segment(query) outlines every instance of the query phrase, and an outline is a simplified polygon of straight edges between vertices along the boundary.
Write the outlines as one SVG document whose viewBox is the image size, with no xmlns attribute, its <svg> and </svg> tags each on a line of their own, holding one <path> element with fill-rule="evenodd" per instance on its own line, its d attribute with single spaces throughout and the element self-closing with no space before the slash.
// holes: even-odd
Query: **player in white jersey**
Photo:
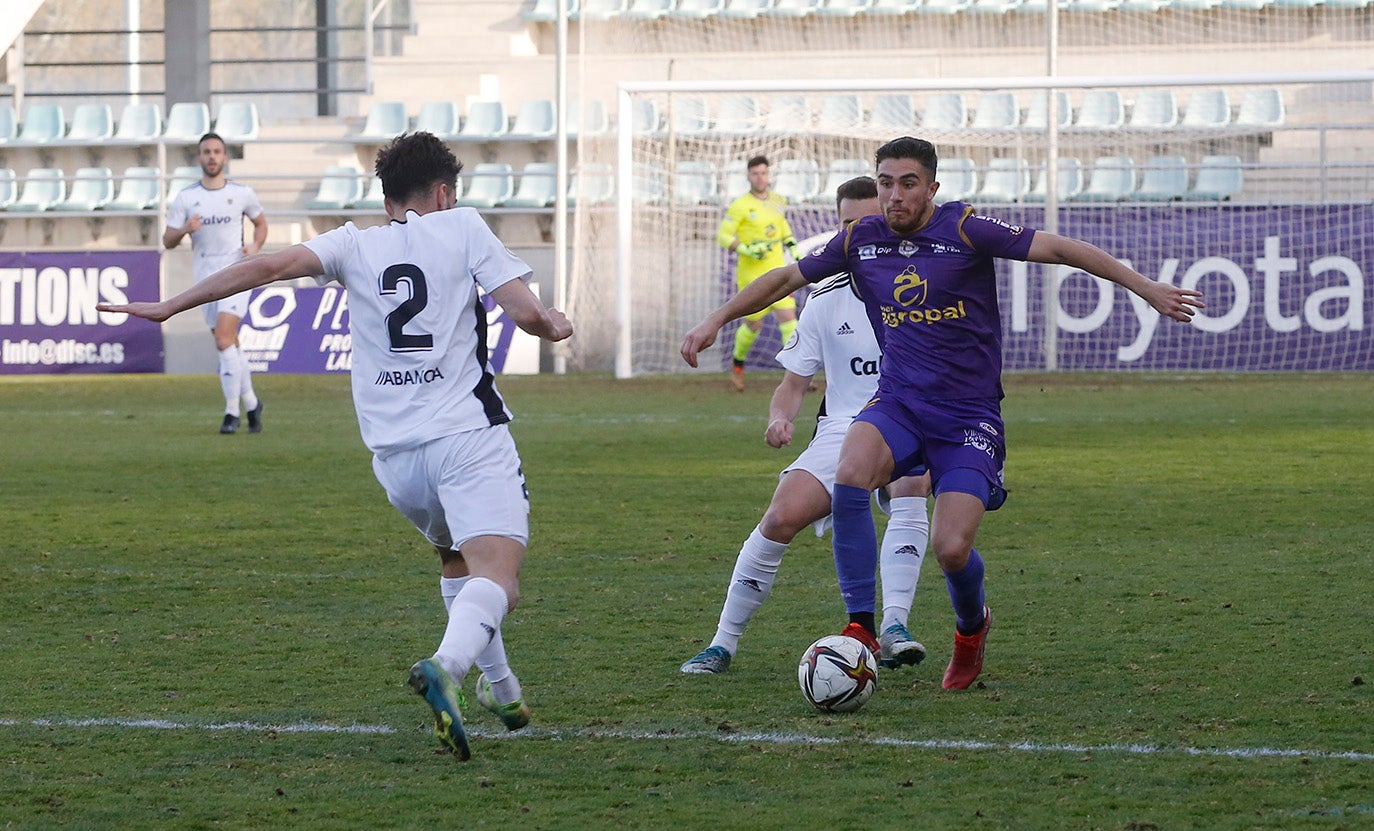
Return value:
<svg viewBox="0 0 1374 831">
<path fill-rule="evenodd" d="M 464 760 L 470 753 L 460 711 L 464 678 L 474 663 L 480 668 L 476 699 L 513 731 L 530 720 L 518 680 L 508 665 L 500 623 L 518 601 L 519 574 L 528 538 L 528 502 L 520 460 L 506 423 L 512 418 L 496 388 L 486 349 L 485 318 L 477 288 L 489 294 L 522 330 L 554 342 L 572 335 L 572 324 L 560 311 L 548 309 L 527 286 L 531 268 L 507 250 L 473 209 L 455 207 L 459 162 L 438 138 L 425 132 L 400 136 L 377 153 L 376 172 L 382 183 L 390 225 L 358 230 L 351 222 L 302 244 L 239 262 L 164 302 L 101 306 L 102 311 L 126 312 L 154 320 L 270 282 L 308 276 L 340 282 L 347 288 L 353 346 L 352 389 L 363 441 L 374 453 L 373 469 L 391 501 L 434 545 L 442 561 L 441 592 L 448 610 L 448 624 L 436 653 L 412 666 L 408 682 L 432 707 L 439 739 Z"/>
<path fill-rule="evenodd" d="M 267 237 L 267 221 L 257 195 L 248 186 L 227 179 L 227 146 L 219 135 L 207 132 L 198 143 L 198 161 L 203 172 L 200 181 L 180 191 L 168 205 L 163 243 L 166 249 L 174 249 L 186 235 L 191 237 L 195 280 L 199 281 L 244 257 L 260 252 Z M 240 400 L 247 411 L 250 433 L 261 432 L 263 405 L 253 389 L 248 362 L 239 347 L 239 328 L 248 306 L 249 292 L 241 293 L 206 305 L 203 311 L 219 353 L 219 375 L 226 403 L 220 430 L 222 434 L 235 434 L 240 423 Z M 253 241 L 247 245 L 243 242 L 243 216 L 253 224 Z"/>
<path fill-rule="evenodd" d="M 769 594 L 784 553 L 796 534 L 812 523 L 819 537 L 829 527 L 831 499 L 840 449 L 848 425 L 875 393 L 881 353 L 864 307 L 846 274 L 821 284 L 808 299 L 797 329 L 776 357 L 786 371 L 770 403 L 765 442 L 776 448 L 791 444 L 795 420 L 813 375 L 823 369 L 827 383 L 815 435 L 805 450 L 783 471 L 768 509 L 739 552 L 712 644 L 681 666 L 681 673 L 716 674 L 727 671 L 745 627 Z M 886 668 L 918 664 L 925 656 L 925 647 L 913 639 L 906 628 L 929 532 L 925 498 L 929 492 L 928 476 L 899 479 L 889 485 L 879 504 L 891 514 L 880 555 L 884 616 L 879 659 Z M 840 225 L 880 213 L 875 182 L 867 176 L 847 181 L 836 190 Z"/>
</svg>

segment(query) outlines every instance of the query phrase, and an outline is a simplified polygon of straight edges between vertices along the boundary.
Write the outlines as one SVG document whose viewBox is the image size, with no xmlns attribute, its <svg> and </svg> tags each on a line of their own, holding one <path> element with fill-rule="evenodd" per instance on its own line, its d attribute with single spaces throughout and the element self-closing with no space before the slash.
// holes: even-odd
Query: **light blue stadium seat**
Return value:
<svg viewBox="0 0 1374 831">
<path fill-rule="evenodd" d="M 1186 158 L 1180 156 L 1152 156 L 1142 168 L 1140 186 L 1133 196 L 1141 201 L 1170 201 L 1180 199 L 1188 192 L 1189 176 Z"/>
<path fill-rule="evenodd" d="M 17 178 L 14 170 L 9 168 L 0 168 L 0 210 L 6 209 L 18 199 L 18 193 Z"/>
<path fill-rule="evenodd" d="M 658 133 L 662 127 L 662 119 L 657 102 L 652 99 L 644 98 L 632 99 L 632 112 L 631 117 L 632 129 L 633 133 Z"/>
<path fill-rule="evenodd" d="M 938 204 L 953 201 L 966 201 L 974 197 L 978 190 L 979 184 L 975 162 L 971 159 L 958 157 L 939 160 L 936 178 L 940 185 L 933 200 Z"/>
<path fill-rule="evenodd" d="M 113 113 L 110 107 L 104 104 L 80 104 L 74 108 L 70 128 L 63 140 L 68 143 L 85 144 L 101 143 L 111 138 L 114 133 Z"/>
<path fill-rule="evenodd" d="M 1066 11 L 1078 13 L 1101 13 L 1115 10 L 1120 7 L 1122 0 L 1065 0 L 1062 6 Z"/>
<path fill-rule="evenodd" d="M 682 135 L 697 135 L 709 132 L 711 128 L 706 101 L 702 98 L 691 96 L 674 96 L 669 102 L 669 118 L 673 132 Z"/>
<path fill-rule="evenodd" d="M 610 20 L 620 16 L 625 12 L 629 0 L 584 0 L 577 16 L 579 20 L 589 22 L 600 22 Z"/>
<path fill-rule="evenodd" d="M 1286 116 L 1284 104 L 1280 91 L 1275 87 L 1247 89 L 1243 96 L 1237 114 L 1235 124 L 1240 127 L 1259 127 L 1270 128 L 1282 125 Z"/>
<path fill-rule="evenodd" d="M 160 171 L 157 167 L 135 166 L 126 168 L 123 173 L 117 195 L 105 206 L 105 210 L 137 211 L 148 210 L 157 207 L 160 191 Z"/>
<path fill-rule="evenodd" d="M 557 194 L 556 183 L 557 165 L 553 163 L 531 162 L 523 167 L 514 194 L 502 203 L 502 207 L 545 208 L 555 204 Z"/>
<path fill-rule="evenodd" d="M 667 175 L 662 165 L 655 163 L 639 163 L 634 166 L 633 176 L 632 201 L 637 204 L 648 205 L 663 203 L 667 197 Z"/>
<path fill-rule="evenodd" d="M 869 115 L 868 127 L 881 135 L 911 135 L 916 126 L 915 106 L 911 97 L 905 94 L 893 93 L 877 95 Z"/>
<path fill-rule="evenodd" d="M 921 128 L 926 131 L 935 130 L 960 130 L 968 125 L 968 114 L 962 95 L 958 93 L 935 93 L 927 96 L 921 119 Z"/>
<path fill-rule="evenodd" d="M 1079 109 L 1077 118 L 1072 127 L 1077 130 L 1115 130 L 1121 128 L 1125 121 L 1124 105 L 1120 92 L 1116 90 L 1089 90 L 1085 94 Z"/>
<path fill-rule="evenodd" d="M 306 209 L 313 211 L 341 210 L 350 208 L 362 197 L 362 171 L 354 166 L 335 165 L 327 167 L 321 179 L 315 196 L 305 202 Z"/>
<path fill-rule="evenodd" d="M 536 0 L 529 10 L 522 13 L 522 18 L 528 22 L 539 23 L 548 23 L 556 21 L 558 11 L 557 0 Z M 578 0 L 566 0 L 567 15 L 570 20 L 577 15 L 579 8 Z"/>
<path fill-rule="evenodd" d="M 773 6 L 768 9 L 766 13 L 771 16 L 794 18 L 803 18 L 808 17 L 816 13 L 822 0 L 775 0 Z"/>
<path fill-rule="evenodd" d="M 817 122 L 817 130 L 822 133 L 839 134 L 846 134 L 860 127 L 863 119 L 862 103 L 856 94 L 837 93 L 826 95 L 821 101 Z"/>
<path fill-rule="evenodd" d="M 370 105 L 362 130 L 353 138 L 358 141 L 379 143 L 386 142 L 407 131 L 409 122 L 404 102 L 398 101 L 375 101 Z M 223 109 L 221 109 L 221 119 L 223 119 Z"/>
<path fill-rule="evenodd" d="M 1194 184 L 1188 195 L 1191 199 L 1224 201 L 1232 198 L 1239 194 L 1243 185 L 1242 163 L 1240 157 L 1235 155 L 1209 155 L 1202 158 Z"/>
<path fill-rule="evenodd" d="M 820 166 L 815 159 L 782 159 L 777 163 L 772 181 L 772 190 L 786 198 L 790 204 L 801 204 L 816 201 L 821 193 L 822 175 Z"/>
<path fill-rule="evenodd" d="M 734 159 L 727 163 L 724 173 L 724 181 L 721 196 L 723 202 L 728 203 L 739 196 L 750 190 L 746 161 L 742 159 Z"/>
<path fill-rule="evenodd" d="M 762 127 L 763 119 L 757 99 L 746 95 L 732 95 L 720 98 L 714 124 L 714 132 L 719 133 L 750 134 L 759 132 Z"/>
<path fill-rule="evenodd" d="M 666 16 L 672 8 L 673 0 L 630 0 L 629 4 L 622 16 L 628 20 L 646 21 L 657 20 Z"/>
<path fill-rule="evenodd" d="M 202 176 L 202 170 L 198 165 L 175 166 L 169 181 L 166 199 L 169 203 L 181 190 L 199 182 Z"/>
<path fill-rule="evenodd" d="M 806 130 L 811 122 L 810 107 L 804 95 L 775 95 L 769 103 L 768 112 L 763 126 L 764 132 L 776 134 L 795 134 Z"/>
<path fill-rule="evenodd" d="M 585 101 L 573 100 L 569 102 L 567 112 L 565 116 L 567 133 L 570 138 L 585 137 L 598 137 L 606 135 L 610 132 L 609 118 L 605 103 L 597 98 Z"/>
<path fill-rule="evenodd" d="M 921 4 L 921 0 L 875 0 L 866 12 L 870 14 L 896 16 L 914 13 Z"/>
<path fill-rule="evenodd" d="M 498 101 L 477 101 L 469 104 L 466 115 L 454 139 L 460 141 L 489 141 L 503 138 L 508 132 L 507 117 L 503 102 Z"/>
<path fill-rule="evenodd" d="M 1340 10 L 1344 9 L 1349 10 L 1351 9 L 1358 10 L 1367 8 L 1370 4 L 1370 0 L 1325 0 L 1323 5 L 1328 9 Z"/>
<path fill-rule="evenodd" d="M 14 107 L 10 104 L 0 104 L 0 144 L 13 141 L 17 138 L 19 131 L 19 120 Z"/>
<path fill-rule="evenodd" d="M 965 9 L 969 12 L 979 14 L 1004 14 L 1015 11 L 1025 11 L 1023 0 L 972 0 Z"/>
<path fill-rule="evenodd" d="M 1178 11 L 1207 11 L 1217 7 L 1221 4 L 1221 0 L 1170 0 L 1169 6 L 1171 10 Z"/>
<path fill-rule="evenodd" d="M 679 164 L 672 178 L 672 188 L 671 199 L 674 204 L 685 205 L 714 204 L 719 200 L 717 173 L 715 168 L 710 162 L 700 161 L 684 161 Z"/>
<path fill-rule="evenodd" d="M 708 19 L 717 15 L 723 10 L 726 0 L 678 0 L 677 4 L 670 12 L 670 16 L 682 19 L 699 20 Z"/>
<path fill-rule="evenodd" d="M 1118 8 L 1122 12 L 1142 12 L 1150 15 L 1170 6 L 1169 0 L 1123 0 Z"/>
<path fill-rule="evenodd" d="M 1196 89 L 1190 95 L 1187 106 L 1180 123 L 1180 127 L 1192 129 L 1214 129 L 1226 127 L 1230 124 L 1231 116 L 1229 97 L 1226 91 L 1221 89 Z"/>
<path fill-rule="evenodd" d="M 611 203 L 614 199 L 616 185 L 612 166 L 607 163 L 584 163 L 574 172 L 569 181 L 568 205 L 602 205 Z"/>
<path fill-rule="evenodd" d="M 464 194 L 459 198 L 457 204 L 461 206 L 479 208 L 492 208 L 502 204 L 514 196 L 514 179 L 511 165 L 504 163 L 479 163 L 474 167 Z"/>
<path fill-rule="evenodd" d="M 113 139 L 120 142 L 143 143 L 155 141 L 162 131 L 162 118 L 160 105 L 153 103 L 127 104 L 123 109 Z"/>
<path fill-rule="evenodd" d="M 832 160 L 827 168 L 824 181 L 817 196 L 816 201 L 833 203 L 838 188 L 846 182 L 859 176 L 873 176 L 873 171 L 871 163 L 863 159 L 848 159 L 843 158 Z"/>
<path fill-rule="evenodd" d="M 195 143 L 211 129 L 210 111 L 206 104 L 197 102 L 178 102 L 170 105 L 163 135 L 166 141 L 178 143 Z"/>
<path fill-rule="evenodd" d="M 1007 92 L 983 92 L 978 97 L 971 125 L 974 130 L 1005 130 L 1018 126 L 1020 113 L 1014 94 Z"/>
<path fill-rule="evenodd" d="M 353 203 L 353 208 L 361 210 L 383 210 L 385 206 L 385 197 L 381 178 L 373 175 L 370 179 L 362 196 Z"/>
<path fill-rule="evenodd" d="M 767 10 L 773 0 L 727 0 L 719 14 L 723 17 L 749 19 L 757 18 Z"/>
<path fill-rule="evenodd" d="M 1042 90 L 1031 96 L 1022 125 L 1025 129 L 1044 131 L 1048 126 L 1048 95 Z M 1072 121 L 1073 111 L 1067 92 L 1060 90 L 1055 92 L 1056 112 L 1056 121 L 1059 128 L 1063 129 L 1068 127 Z"/>
<path fill-rule="evenodd" d="M 20 197 L 6 208 L 10 211 L 45 211 L 62 202 L 66 196 L 66 188 L 63 171 L 56 168 L 36 168 L 28 171 L 24 178 Z"/>
<path fill-rule="evenodd" d="M 1083 191 L 1083 177 L 1081 160 L 1071 157 L 1059 157 L 1057 166 L 1058 174 L 1056 189 L 1059 201 L 1072 200 Z M 1048 195 L 1048 186 L 1046 178 L 1047 165 L 1037 165 L 1033 186 L 1024 196 L 1024 202 L 1045 202 Z"/>
<path fill-rule="evenodd" d="M 256 104 L 252 102 L 226 102 L 220 106 L 215 122 L 215 131 L 228 143 L 238 143 L 255 140 L 259 135 L 259 118 Z"/>
<path fill-rule="evenodd" d="M 556 131 L 554 102 L 547 99 L 532 99 L 523 102 L 518 109 L 506 138 L 517 140 L 540 140 L 554 138 Z"/>
<path fill-rule="evenodd" d="M 1117 156 L 1097 157 L 1091 170 L 1087 187 L 1075 198 L 1080 201 L 1101 202 L 1116 202 L 1128 198 L 1136 189 L 1136 172 L 1133 160 L 1129 157 Z"/>
<path fill-rule="evenodd" d="M 22 126 L 16 142 L 27 144 L 49 144 L 62 139 L 66 131 L 65 115 L 59 105 L 36 104 L 28 107 L 25 112 Z"/>
<path fill-rule="evenodd" d="M 113 172 L 107 167 L 83 167 L 76 170 L 69 193 L 63 200 L 50 206 L 50 210 L 63 211 L 92 211 L 102 208 L 114 198 Z"/>
<path fill-rule="evenodd" d="M 969 0 L 926 0 L 915 10 L 919 13 L 924 14 L 953 15 L 965 11 L 969 5 Z"/>
<path fill-rule="evenodd" d="M 414 131 L 419 132 L 428 132 L 439 138 L 447 140 L 457 134 L 461 120 L 458 106 L 452 101 L 427 101 L 422 103 L 414 124 Z"/>
<path fill-rule="evenodd" d="M 854 17 L 868 10 L 874 0 L 823 0 L 822 5 L 817 9 L 817 13 L 825 16 Z"/>
<path fill-rule="evenodd" d="M 1006 203 L 1020 201 L 1030 188 L 1030 168 L 1024 161 L 1018 158 L 992 158 L 987 168 L 978 195 L 980 202 L 989 203 Z"/>
<path fill-rule="evenodd" d="M 1225 9 L 1248 11 L 1256 11 L 1272 5 L 1273 0 L 1222 0 L 1220 6 Z"/>
<path fill-rule="evenodd" d="M 1178 119 L 1177 101 L 1174 91 L 1169 89 L 1144 89 L 1137 92 L 1128 123 L 1129 128 L 1143 130 L 1159 130 L 1172 128 L 1177 125 Z"/>
</svg>

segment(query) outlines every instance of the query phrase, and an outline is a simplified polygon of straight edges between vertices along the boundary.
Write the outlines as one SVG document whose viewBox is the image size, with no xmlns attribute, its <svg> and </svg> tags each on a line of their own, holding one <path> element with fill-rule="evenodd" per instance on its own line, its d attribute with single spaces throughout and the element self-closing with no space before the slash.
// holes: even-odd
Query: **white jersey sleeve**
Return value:
<svg viewBox="0 0 1374 831">
<path fill-rule="evenodd" d="M 852 419 L 869 401 L 876 390 L 881 354 L 863 303 L 856 294 L 848 275 L 839 275 L 820 284 L 807 301 L 793 338 L 777 357 L 784 368 L 801 375 L 810 375 L 823 366 L 826 380 L 824 416 Z"/>
</svg>

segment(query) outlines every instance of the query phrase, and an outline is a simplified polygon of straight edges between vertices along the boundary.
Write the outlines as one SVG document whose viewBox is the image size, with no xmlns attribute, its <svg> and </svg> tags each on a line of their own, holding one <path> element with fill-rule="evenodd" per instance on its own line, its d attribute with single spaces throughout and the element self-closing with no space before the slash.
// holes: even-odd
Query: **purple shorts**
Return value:
<svg viewBox="0 0 1374 831">
<path fill-rule="evenodd" d="M 892 453 L 894 461 L 893 478 L 930 471 L 934 495 L 949 491 L 969 493 L 981 499 L 988 510 L 997 510 L 1006 499 L 1004 485 L 1005 441 L 999 403 L 995 400 L 969 400 L 904 403 L 887 396 L 880 390 L 854 420 L 872 424 L 879 430 Z"/>
</svg>

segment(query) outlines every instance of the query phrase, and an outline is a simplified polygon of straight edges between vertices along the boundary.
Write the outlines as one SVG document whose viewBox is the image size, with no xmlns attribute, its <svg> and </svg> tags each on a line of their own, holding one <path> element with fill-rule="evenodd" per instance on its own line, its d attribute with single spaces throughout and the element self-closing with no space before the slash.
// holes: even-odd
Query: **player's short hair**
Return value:
<svg viewBox="0 0 1374 831">
<path fill-rule="evenodd" d="M 197 147 L 207 140 L 216 140 L 227 147 L 227 142 L 217 133 L 212 131 L 204 134 L 197 140 Z"/>
<path fill-rule="evenodd" d="M 926 168 L 933 180 L 937 173 L 938 157 L 934 145 L 928 141 L 908 136 L 904 136 L 890 141 L 879 147 L 875 154 L 875 163 L 879 164 L 886 159 L 908 159 L 916 161 Z"/>
<path fill-rule="evenodd" d="M 853 178 L 838 186 L 836 192 L 836 204 L 837 210 L 845 199 L 853 200 L 863 200 L 877 198 L 878 194 L 875 180 L 867 175 Z"/>
<path fill-rule="evenodd" d="M 396 203 L 403 203 L 415 196 L 426 192 L 438 184 L 443 183 L 455 188 L 462 165 L 444 142 L 430 132 L 421 131 L 399 135 L 377 151 L 374 173 L 381 179 L 384 196 Z"/>
<path fill-rule="evenodd" d="M 765 155 L 756 155 L 749 159 L 746 165 L 746 169 L 751 169 L 757 166 L 770 166 L 770 163 L 768 159 Z"/>
</svg>

